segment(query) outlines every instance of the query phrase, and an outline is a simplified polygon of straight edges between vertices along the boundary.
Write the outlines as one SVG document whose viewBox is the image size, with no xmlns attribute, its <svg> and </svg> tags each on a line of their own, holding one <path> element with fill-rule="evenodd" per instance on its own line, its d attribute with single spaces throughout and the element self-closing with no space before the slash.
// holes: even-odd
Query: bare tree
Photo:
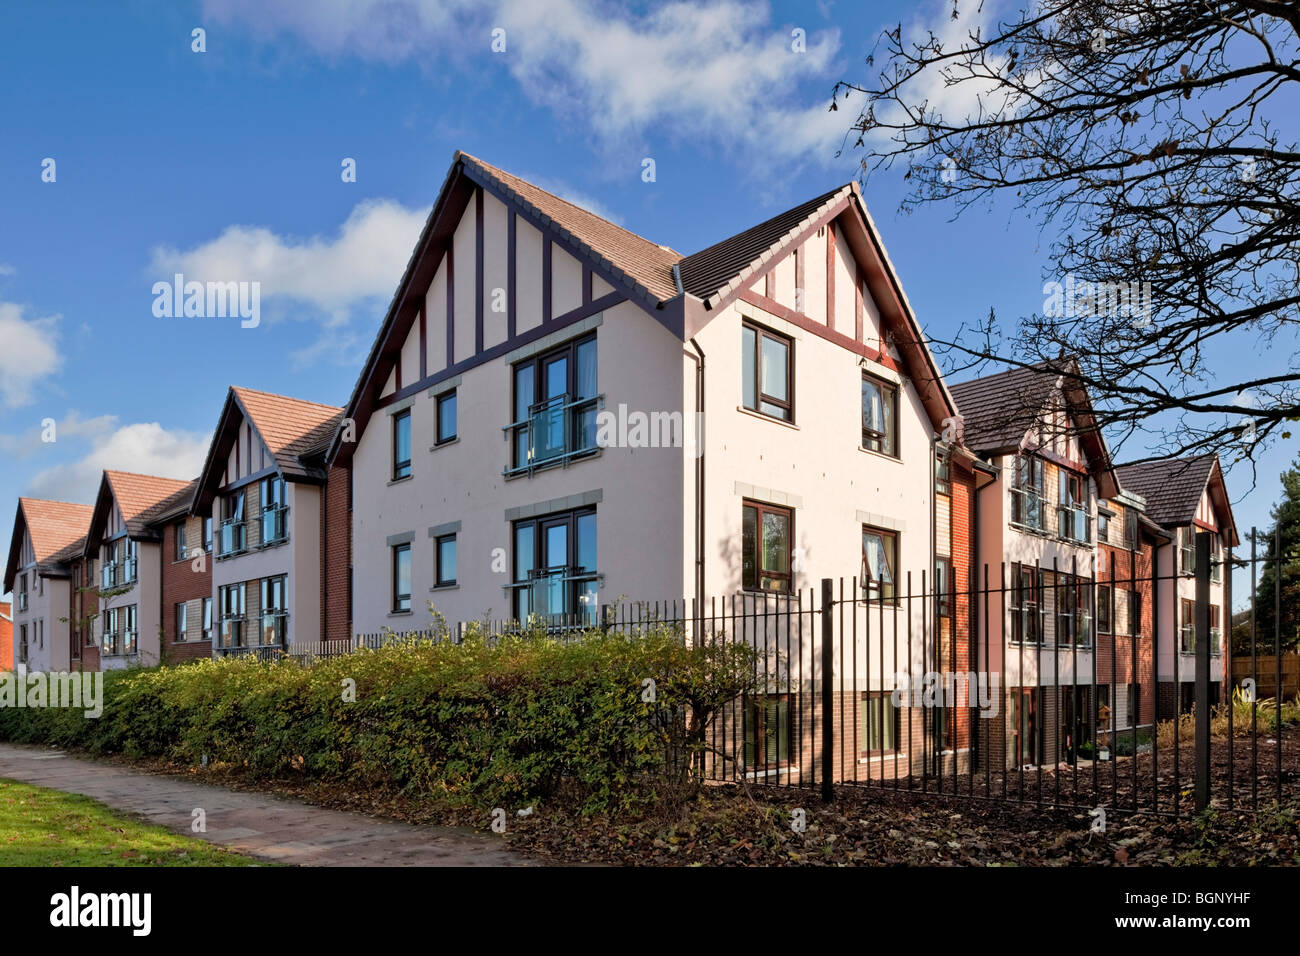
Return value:
<svg viewBox="0 0 1300 956">
<path fill-rule="evenodd" d="M 1004 324 L 992 310 L 936 344 L 950 367 L 1028 366 L 1072 356 L 1096 403 L 1098 420 L 1121 443 L 1138 432 L 1154 456 L 1217 450 L 1230 462 L 1252 457 L 1270 442 L 1290 437 L 1288 422 L 1300 419 L 1297 358 L 1300 318 L 1300 216 L 1296 200 L 1300 157 L 1293 134 L 1274 124 L 1295 118 L 1300 107 L 1300 4 L 1288 0 L 1040 0 L 1001 22 L 962 27 L 962 16 L 984 19 L 982 7 L 960 10 L 953 0 L 954 40 L 932 31 L 913 36 L 900 25 L 884 32 L 867 66 L 874 80 L 836 84 L 831 108 L 845 101 L 859 110 L 844 147 L 861 153 L 862 180 L 883 169 L 906 167 L 904 210 L 935 202 L 953 203 L 959 216 L 973 204 L 1003 196 L 1030 212 L 1050 237 L 1042 311 Z"/>
</svg>

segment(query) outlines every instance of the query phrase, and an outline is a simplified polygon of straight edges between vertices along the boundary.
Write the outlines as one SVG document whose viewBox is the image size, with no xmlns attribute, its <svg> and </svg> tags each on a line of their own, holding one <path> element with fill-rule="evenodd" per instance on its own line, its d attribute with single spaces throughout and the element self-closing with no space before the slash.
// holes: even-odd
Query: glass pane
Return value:
<svg viewBox="0 0 1300 956">
<path fill-rule="evenodd" d="M 409 603 L 409 598 L 411 591 L 411 575 L 409 546 L 398 550 L 396 558 L 396 588 L 398 595 L 405 596 L 405 601 L 401 602 L 404 610 Z"/>
<path fill-rule="evenodd" d="M 763 560 L 762 569 L 766 571 L 787 572 L 790 553 L 789 530 L 789 516 L 765 511 L 763 515 Z"/>
<path fill-rule="evenodd" d="M 756 509 L 749 507 L 743 507 L 742 560 L 742 587 L 751 589 L 757 587 L 757 554 L 758 550 Z"/>
<path fill-rule="evenodd" d="M 439 403 L 439 424 L 438 441 L 448 440 L 457 434 L 457 393 L 453 393 L 443 398 Z"/>
<path fill-rule="evenodd" d="M 598 569 L 597 558 L 597 527 L 595 514 L 578 515 L 577 525 L 578 567 L 584 571 L 594 572 Z"/>
<path fill-rule="evenodd" d="M 453 536 L 442 540 L 439 546 L 439 563 L 440 581 L 452 581 L 457 579 L 457 541 Z"/>
<path fill-rule="evenodd" d="M 787 365 L 788 349 L 786 344 L 765 336 L 762 341 L 762 389 L 765 394 L 782 401 L 788 401 L 787 386 Z"/>
<path fill-rule="evenodd" d="M 760 406 L 759 410 L 765 414 L 785 420 L 789 420 L 789 413 L 788 409 L 782 407 L 768 402 L 762 402 Z"/>
<path fill-rule="evenodd" d="M 596 340 L 592 339 L 577 346 L 577 371 L 576 398 L 583 399 L 595 397 L 598 393 L 597 388 L 597 365 Z"/>
<path fill-rule="evenodd" d="M 549 525 L 545 530 L 545 555 L 547 567 L 565 567 L 568 563 L 568 526 L 564 524 Z"/>
<path fill-rule="evenodd" d="M 755 333 L 753 329 L 742 328 L 742 366 L 743 370 L 742 385 L 743 403 L 745 407 L 756 410 L 758 406 L 755 379 Z"/>
<path fill-rule="evenodd" d="M 568 387 L 568 357 L 561 357 L 547 362 L 545 368 L 545 398 L 551 398 L 561 396 L 567 393 Z"/>
<path fill-rule="evenodd" d="M 863 428 L 869 431 L 878 432 L 884 431 L 884 407 L 880 388 L 877 383 L 869 379 L 864 378 L 862 382 L 862 408 Z"/>
<path fill-rule="evenodd" d="M 896 394 L 892 388 L 881 388 L 882 414 L 880 430 L 886 434 L 881 443 L 881 451 L 886 454 L 892 455 L 896 454 L 895 445 L 896 438 L 894 434 L 893 425 L 895 418 L 894 406 L 896 398 Z"/>
<path fill-rule="evenodd" d="M 591 581 L 581 582 L 581 588 L 579 596 L 579 611 L 583 624 L 590 626 L 597 624 L 598 614 L 597 582 Z"/>
<path fill-rule="evenodd" d="M 515 368 L 515 402 L 514 421 L 525 421 L 529 416 L 529 407 L 535 402 L 535 389 L 534 366 L 530 364 Z"/>
<path fill-rule="evenodd" d="M 562 454 L 565 450 L 565 413 L 562 408 L 563 397 L 555 399 L 538 411 L 533 420 L 534 426 L 535 455 L 537 459 L 544 460 Z"/>
<path fill-rule="evenodd" d="M 516 430 L 514 437 L 514 467 L 520 467 L 524 466 L 528 463 L 529 455 L 529 436 L 527 427 L 522 427 Z"/>
<path fill-rule="evenodd" d="M 529 573 L 534 568 L 535 545 L 534 526 L 529 524 L 517 526 L 515 530 L 515 582 L 527 582 Z"/>
</svg>

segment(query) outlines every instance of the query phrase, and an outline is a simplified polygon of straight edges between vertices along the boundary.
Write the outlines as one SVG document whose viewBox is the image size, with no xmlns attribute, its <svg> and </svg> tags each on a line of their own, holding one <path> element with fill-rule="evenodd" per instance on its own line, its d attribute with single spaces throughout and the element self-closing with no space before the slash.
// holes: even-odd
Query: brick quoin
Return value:
<svg viewBox="0 0 1300 956">
<path fill-rule="evenodd" d="M 322 564 L 321 581 L 321 614 L 323 638 L 327 640 L 351 639 L 352 633 L 349 594 L 349 569 L 351 561 L 351 519 L 349 487 L 349 469 L 345 466 L 331 466 L 322 495 L 324 514 L 320 524 Z"/>
</svg>

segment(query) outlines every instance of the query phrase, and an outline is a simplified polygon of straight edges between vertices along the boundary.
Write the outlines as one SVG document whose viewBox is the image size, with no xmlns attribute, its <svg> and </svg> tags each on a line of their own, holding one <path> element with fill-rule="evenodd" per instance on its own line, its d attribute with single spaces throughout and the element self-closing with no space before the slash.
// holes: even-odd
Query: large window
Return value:
<svg viewBox="0 0 1300 956">
<path fill-rule="evenodd" d="M 862 589 L 865 596 L 873 600 L 896 601 L 897 595 L 899 540 L 895 532 L 867 526 L 862 527 Z"/>
<path fill-rule="evenodd" d="M 1179 571 L 1184 574 L 1194 574 L 1196 562 L 1195 533 L 1196 529 L 1192 526 L 1186 526 L 1178 529 L 1179 551 Z"/>
<path fill-rule="evenodd" d="M 409 408 L 395 414 L 392 418 L 392 479 L 397 481 L 411 476 L 411 413 Z"/>
<path fill-rule="evenodd" d="M 261 579 L 260 586 L 261 629 L 261 645 L 283 647 L 287 641 L 288 610 L 286 588 L 287 580 L 285 574 Z"/>
<path fill-rule="evenodd" d="M 261 545 L 265 546 L 287 540 L 287 489 L 285 480 L 275 475 L 261 480 Z"/>
<path fill-rule="evenodd" d="M 1040 644 L 1043 639 L 1043 621 L 1044 607 L 1041 578 L 1037 568 L 1013 563 L 1011 571 L 1012 605 L 1012 641 L 1022 643 Z"/>
<path fill-rule="evenodd" d="M 1057 509 L 1057 529 L 1059 537 L 1078 542 L 1088 542 L 1090 538 L 1090 516 L 1088 512 L 1086 492 L 1087 484 L 1084 476 L 1062 468 L 1058 470 L 1059 478 L 1059 497 Z"/>
<path fill-rule="evenodd" d="M 409 612 L 411 608 L 411 545 L 407 543 L 397 545 L 392 548 L 392 594 L 391 611 L 396 612 Z"/>
<path fill-rule="evenodd" d="M 138 648 L 138 636 L 136 626 L 137 617 L 135 605 L 107 609 L 103 614 L 104 626 L 102 642 L 102 648 L 104 656 L 123 656 L 135 654 Z"/>
<path fill-rule="evenodd" d="M 1182 653 L 1189 654 L 1194 653 L 1195 647 L 1195 603 L 1189 599 L 1180 599 L 1180 649 Z"/>
<path fill-rule="evenodd" d="M 793 422 L 793 344 L 790 339 L 750 323 L 745 323 L 742 328 L 742 380 L 743 404 L 745 408 L 788 422 Z"/>
<path fill-rule="evenodd" d="M 457 392 L 453 390 L 436 397 L 436 427 L 435 444 L 442 444 L 452 441 L 457 437 Z"/>
<path fill-rule="evenodd" d="M 1222 578 L 1223 562 L 1224 561 L 1221 541 L 1219 534 L 1212 534 L 1210 541 L 1210 579 L 1214 582 L 1221 582 Z"/>
<path fill-rule="evenodd" d="M 1010 696 L 1009 733 L 1008 745 L 1013 766 L 1038 765 L 1043 760 L 1043 743 L 1040 722 L 1042 698 L 1042 689 L 1012 688 Z"/>
<path fill-rule="evenodd" d="M 1219 605 L 1211 604 L 1209 608 L 1210 626 L 1210 651 L 1212 655 L 1217 655 L 1221 654 L 1222 648 L 1221 643 L 1220 610 Z"/>
<path fill-rule="evenodd" d="M 1089 646 L 1091 642 L 1090 585 L 1086 579 L 1062 573 L 1058 575 L 1055 589 L 1056 619 L 1055 642 L 1060 645 L 1073 643 L 1080 646 Z"/>
<path fill-rule="evenodd" d="M 1042 460 L 1033 456 L 1023 455 L 1015 457 L 1012 493 L 1012 522 L 1034 530 L 1045 531 L 1044 464 Z"/>
<path fill-rule="evenodd" d="M 219 648 L 236 648 L 246 646 L 246 584 L 242 582 L 223 586 L 219 588 L 220 624 L 218 644 Z"/>
<path fill-rule="evenodd" d="M 890 692 L 871 692 L 862 694 L 862 718 L 860 750 L 862 756 L 880 755 L 895 752 L 898 746 L 900 717 L 899 708 L 894 706 Z"/>
<path fill-rule="evenodd" d="M 788 766 L 793 727 L 789 695 L 762 695 L 747 698 L 743 712 L 744 724 L 744 757 L 747 770 L 760 772 L 779 769 Z"/>
<path fill-rule="evenodd" d="M 241 489 L 221 497 L 222 517 L 218 557 L 225 557 L 241 553 L 246 549 L 245 506 L 245 491 Z"/>
<path fill-rule="evenodd" d="M 862 447 L 893 457 L 899 457 L 898 436 L 898 390 L 897 386 L 864 373 L 861 388 L 862 412 Z"/>
<path fill-rule="evenodd" d="M 516 620 L 525 621 L 535 614 L 549 624 L 561 626 L 571 624 L 591 625 L 597 622 L 599 579 L 597 545 L 597 517 L 594 509 L 584 509 L 515 522 L 513 529 L 514 554 L 513 558 L 512 611 Z"/>
<path fill-rule="evenodd" d="M 445 587 L 455 585 L 457 581 L 457 537 L 454 533 L 436 537 L 434 543 L 435 569 L 435 587 Z"/>
<path fill-rule="evenodd" d="M 596 417 L 599 398 L 596 338 L 590 335 L 513 366 L 513 422 L 506 427 L 512 443 L 511 465 L 506 474 L 522 472 L 596 452 Z"/>
<path fill-rule="evenodd" d="M 753 501 L 744 501 L 742 509 L 742 588 L 749 590 L 788 592 L 792 591 L 792 573 L 791 564 L 793 533 L 793 512 L 789 509 Z"/>
<path fill-rule="evenodd" d="M 1113 593 L 1111 585 L 1097 584 L 1097 629 L 1099 633 L 1112 633 Z"/>
</svg>

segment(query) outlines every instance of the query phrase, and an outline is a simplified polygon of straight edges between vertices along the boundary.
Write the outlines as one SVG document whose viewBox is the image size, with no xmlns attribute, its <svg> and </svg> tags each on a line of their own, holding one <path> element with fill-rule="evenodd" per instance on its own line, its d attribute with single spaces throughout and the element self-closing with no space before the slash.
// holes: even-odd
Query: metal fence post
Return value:
<svg viewBox="0 0 1300 956">
<path fill-rule="evenodd" d="M 1198 531 L 1195 536 L 1195 703 L 1195 807 L 1198 812 L 1208 808 L 1210 801 L 1210 650 L 1210 533 Z"/>
<path fill-rule="evenodd" d="M 823 776 L 821 788 L 822 799 L 829 803 L 834 797 L 833 777 L 834 727 L 833 670 L 833 583 L 831 578 L 823 578 L 821 592 L 821 618 L 822 646 L 821 650 L 823 723 L 822 728 L 822 756 Z"/>
</svg>

